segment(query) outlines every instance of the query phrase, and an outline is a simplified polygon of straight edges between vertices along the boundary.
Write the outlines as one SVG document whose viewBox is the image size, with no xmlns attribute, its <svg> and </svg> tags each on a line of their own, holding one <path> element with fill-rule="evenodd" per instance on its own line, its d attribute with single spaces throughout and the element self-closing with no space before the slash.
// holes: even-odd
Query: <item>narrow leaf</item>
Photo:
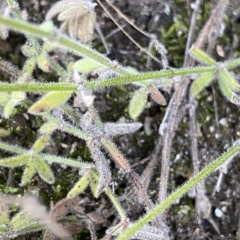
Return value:
<svg viewBox="0 0 240 240">
<path fill-rule="evenodd" d="M 28 110 L 28 112 L 33 114 L 37 114 L 52 110 L 54 108 L 62 104 L 71 96 L 72 92 L 70 91 L 52 91 L 44 96 L 37 102 L 31 106 Z"/>
<path fill-rule="evenodd" d="M 34 163 L 31 159 L 27 164 L 24 171 L 21 181 L 21 186 L 23 186 L 27 184 L 29 181 L 30 183 L 30 181 L 36 172 L 35 168 Z"/>
<path fill-rule="evenodd" d="M 31 58 L 31 57 L 35 57 L 36 55 L 36 50 L 34 46 L 28 44 L 24 44 L 21 48 L 21 52 L 22 52 L 24 56 Z"/>
<path fill-rule="evenodd" d="M 36 157 L 33 159 L 35 168 L 41 178 L 46 182 L 50 184 L 53 184 L 55 180 L 54 177 L 54 175 L 50 167 L 42 158 Z"/>
<path fill-rule="evenodd" d="M 55 131 L 58 127 L 58 125 L 56 123 L 49 121 L 45 123 L 40 127 L 39 132 L 41 134 L 50 134 Z"/>
<path fill-rule="evenodd" d="M 97 173 L 93 174 L 91 173 L 90 183 L 90 187 L 94 197 L 97 198 L 99 197 L 99 194 L 97 190 L 98 188 L 98 179 L 96 179 L 94 175 Z M 90 171 L 95 171 L 93 170 L 92 170 Z"/>
<path fill-rule="evenodd" d="M 32 74 L 33 71 L 36 65 L 36 61 L 35 57 L 31 57 L 33 58 L 29 58 L 25 63 L 23 67 L 23 72 L 30 74 Z M 24 79 L 23 77 L 22 79 Z M 23 82 L 22 80 L 21 82 Z"/>
<path fill-rule="evenodd" d="M 144 87 L 135 92 L 130 102 L 129 111 L 130 116 L 132 119 L 136 119 L 142 112 L 143 111 L 147 101 L 148 91 L 148 89 Z"/>
<path fill-rule="evenodd" d="M 4 109 L 3 114 L 5 118 L 8 118 L 13 112 L 15 106 L 19 105 L 21 101 L 25 99 L 26 95 L 24 92 L 12 92 L 11 96 L 11 100 L 6 103 Z"/>
<path fill-rule="evenodd" d="M 50 136 L 48 135 L 44 135 L 40 136 L 34 144 L 32 148 L 32 149 L 34 152 L 35 153 L 41 152 L 43 150 L 50 139 Z"/>
<path fill-rule="evenodd" d="M 33 220 L 31 217 L 24 212 L 21 212 L 19 213 L 13 217 L 10 223 L 11 227 L 16 230 L 21 229 L 25 227 L 30 224 Z"/>
<path fill-rule="evenodd" d="M 190 55 L 194 58 L 199 62 L 207 65 L 212 65 L 216 64 L 215 60 L 213 59 L 204 52 L 201 50 L 195 47 L 192 47 L 190 50 Z"/>
<path fill-rule="evenodd" d="M 74 186 L 69 192 L 67 196 L 69 198 L 75 197 L 76 196 L 83 192 L 85 190 L 89 183 L 90 172 L 89 170 L 86 174 L 81 177 L 81 178 Z"/>
<path fill-rule="evenodd" d="M 0 92 L 1 96 L 0 99 L 0 105 L 6 104 L 11 98 L 11 94 L 10 94 L 7 92 Z"/>
<path fill-rule="evenodd" d="M 4 107 L 3 114 L 4 118 L 9 118 L 9 116 L 13 113 L 14 107 L 18 104 L 16 103 L 18 102 L 11 100 L 7 102 Z"/>
<path fill-rule="evenodd" d="M 132 133 L 136 131 L 142 127 L 142 123 L 138 122 L 133 122 L 135 123 L 105 123 L 104 126 L 104 130 L 107 136 L 124 135 L 130 133 Z"/>
<path fill-rule="evenodd" d="M 44 223 L 37 220 L 33 220 L 28 224 L 24 226 L 23 227 L 23 228 L 17 230 L 19 236 L 20 235 L 24 235 L 38 231 L 46 229 L 46 225 Z"/>
<path fill-rule="evenodd" d="M 116 162 L 117 163 L 124 169 L 124 171 L 128 172 L 132 169 L 131 168 L 129 164 L 125 158 L 122 154 L 117 148 L 113 142 L 109 139 L 107 138 L 103 138 L 102 141 L 103 146 L 106 148 Z"/>
<path fill-rule="evenodd" d="M 39 68 L 45 72 L 49 72 L 51 71 L 51 67 L 48 60 L 46 55 L 44 53 L 40 54 L 37 58 L 37 63 Z"/>
<path fill-rule="evenodd" d="M 82 59 L 78 61 L 74 64 L 73 68 L 82 73 L 86 73 L 97 69 L 101 67 L 102 66 L 98 63 L 88 58 L 83 58 L 85 59 Z"/>
<path fill-rule="evenodd" d="M 94 141 L 90 142 L 89 141 L 88 145 L 90 152 L 93 158 L 96 163 L 98 173 L 99 177 L 98 181 L 97 194 L 99 194 L 110 184 L 111 180 L 111 172 L 108 165 L 107 161 L 104 156 L 103 154 L 97 145 Z"/>
<path fill-rule="evenodd" d="M 160 105 L 165 106 L 167 103 L 164 97 L 161 93 L 155 86 L 151 85 L 150 88 L 150 93 L 153 100 Z"/>
<path fill-rule="evenodd" d="M 223 78 L 219 76 L 219 80 L 218 81 L 220 89 L 222 93 L 227 99 L 231 101 L 231 97 L 233 96 L 233 91 L 227 83 L 224 78 Z"/>
<path fill-rule="evenodd" d="M 206 72 L 208 73 L 204 73 L 199 76 L 192 84 L 190 90 L 190 94 L 194 97 L 199 93 L 212 82 L 215 76 L 214 72 Z"/>
<path fill-rule="evenodd" d="M 32 156 L 28 154 L 26 155 L 22 155 L 14 157 L 12 157 L 0 160 L 0 166 L 8 167 L 12 168 L 25 165 L 30 159 L 31 157 Z"/>
<path fill-rule="evenodd" d="M 239 95 L 231 89 L 229 84 L 222 78 L 219 78 L 219 86 L 222 93 L 226 98 L 234 104 L 239 105 L 240 107 L 240 95 Z"/>
<path fill-rule="evenodd" d="M 229 87 L 231 89 L 236 92 L 236 91 L 240 91 L 240 84 L 236 81 L 228 70 L 224 68 L 220 68 L 222 69 L 219 69 L 219 78 L 226 83 Z"/>
</svg>

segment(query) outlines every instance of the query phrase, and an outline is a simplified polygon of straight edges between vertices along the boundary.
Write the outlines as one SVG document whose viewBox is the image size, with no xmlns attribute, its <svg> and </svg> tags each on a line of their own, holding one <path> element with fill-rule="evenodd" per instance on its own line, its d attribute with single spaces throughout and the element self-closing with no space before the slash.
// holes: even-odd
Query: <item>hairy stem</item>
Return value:
<svg viewBox="0 0 240 240">
<path fill-rule="evenodd" d="M 131 227 L 121 234 L 116 240 L 126 240 L 130 238 L 132 236 L 141 228 L 146 224 L 151 221 L 170 206 L 171 205 L 178 199 L 188 192 L 191 188 L 195 186 L 201 181 L 214 171 L 230 158 L 234 157 L 240 150 L 240 146 L 239 145 L 235 145 L 228 149 L 223 155 L 219 157 L 202 170 L 195 176 L 186 183 L 180 188 L 173 193 L 166 199 L 158 205 L 153 209 L 147 213 L 144 217 L 139 220 Z"/>
<path fill-rule="evenodd" d="M 64 48 L 72 51 L 79 55 L 90 58 L 91 59 L 99 63 L 104 66 L 114 69 L 117 73 L 126 75 L 128 72 L 118 65 L 116 67 L 116 64 L 106 57 L 98 52 L 90 48 L 85 45 L 71 39 L 61 34 L 55 30 L 49 25 L 49 27 L 41 27 L 21 21 L 8 18 L 7 18 L 0 16 L 0 24 L 3 25 L 8 28 L 25 34 L 29 34 L 43 39 L 46 41 L 51 41 Z"/>
</svg>

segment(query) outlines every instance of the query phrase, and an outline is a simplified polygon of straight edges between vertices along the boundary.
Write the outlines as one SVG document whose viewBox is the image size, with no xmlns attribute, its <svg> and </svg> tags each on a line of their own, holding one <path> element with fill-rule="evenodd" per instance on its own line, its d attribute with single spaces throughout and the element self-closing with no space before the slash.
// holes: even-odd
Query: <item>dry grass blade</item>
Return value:
<svg viewBox="0 0 240 240">
<path fill-rule="evenodd" d="M 164 97 L 160 92 L 155 86 L 151 85 L 150 88 L 150 93 L 153 100 L 160 105 L 165 106 L 167 103 Z"/>
</svg>

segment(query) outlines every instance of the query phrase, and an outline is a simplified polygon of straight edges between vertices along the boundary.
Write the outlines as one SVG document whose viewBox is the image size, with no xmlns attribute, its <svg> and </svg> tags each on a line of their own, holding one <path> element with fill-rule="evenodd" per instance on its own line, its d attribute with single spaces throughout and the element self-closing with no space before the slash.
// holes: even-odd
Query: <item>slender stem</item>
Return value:
<svg viewBox="0 0 240 240">
<path fill-rule="evenodd" d="M 65 164 L 72 167 L 83 168 L 92 168 L 95 166 L 92 164 L 86 163 L 77 161 L 73 159 L 66 158 L 52 155 L 48 154 L 35 154 L 37 157 L 38 155 L 44 158 L 47 162 L 54 163 Z M 0 149 L 11 152 L 11 153 L 20 154 L 24 154 L 28 153 L 28 150 L 25 149 L 20 147 L 17 147 L 13 145 L 5 143 L 0 141 Z"/>
<path fill-rule="evenodd" d="M 107 195 L 112 202 L 119 214 L 121 218 L 121 220 L 125 220 L 127 217 L 125 212 L 116 196 L 115 196 L 109 187 L 108 186 L 105 190 L 106 195 Z M 99 175 L 98 175 L 96 170 L 92 168 L 91 173 L 96 180 L 99 181 Z"/>
<path fill-rule="evenodd" d="M 22 17 L 15 1 L 11 1 L 7 0 L 8 5 L 11 7 L 12 12 L 14 15 L 14 17 L 20 21 L 23 21 Z M 39 44 L 36 39 L 30 36 L 27 36 L 32 46 L 34 46 L 36 53 L 39 54 L 40 52 L 40 48 Z"/>
<path fill-rule="evenodd" d="M 210 66 L 206 67 L 185 68 L 170 70 L 154 71 L 131 75 L 130 74 L 126 76 L 121 77 L 111 78 L 100 81 L 93 81 L 86 83 L 86 87 L 89 89 L 97 89 L 95 88 L 114 86 L 132 83 L 151 79 L 168 78 L 176 76 L 179 76 L 188 75 L 201 73 L 214 71 L 216 68 L 216 66 Z"/>
<path fill-rule="evenodd" d="M 68 83 L 6 83 L 0 82 L 0 91 L 3 92 L 23 91 L 26 92 L 33 92 L 52 91 L 77 91 L 78 87 L 76 84 Z"/>
<path fill-rule="evenodd" d="M 121 218 L 121 220 L 127 219 L 125 218 L 127 217 L 125 212 L 117 198 L 110 189 L 108 186 L 105 190 L 105 192 L 115 207 L 119 214 Z"/>
<path fill-rule="evenodd" d="M 96 51 L 88 47 L 61 34 L 52 28 L 49 29 L 33 25 L 25 22 L 4 17 L 0 16 L 0 24 L 5 26 L 10 29 L 26 34 L 34 35 L 34 36 L 42 38 L 44 40 L 54 42 L 58 45 L 62 47 L 72 51 L 79 55 L 90 58 L 91 59 L 99 63 L 104 66 L 111 68 L 116 72 L 120 74 L 126 75 L 128 72 L 124 69 L 103 55 Z"/>
<path fill-rule="evenodd" d="M 51 163 L 55 163 L 64 164 L 72 167 L 83 168 L 92 168 L 95 166 L 92 164 L 86 163 L 77 161 L 77 160 L 61 157 L 48 154 L 41 154 L 41 155 L 47 162 Z"/>
<path fill-rule="evenodd" d="M 173 193 L 165 200 L 158 205 L 152 210 L 147 213 L 144 217 L 139 220 L 131 227 L 121 234 L 116 240 L 125 240 L 130 239 L 131 235 L 132 236 L 141 228 L 146 224 L 151 221 L 171 205 L 178 199 L 188 192 L 191 188 L 195 186 L 201 181 L 214 171 L 226 161 L 230 158 L 234 156 L 240 151 L 240 147 L 239 145 L 235 145 L 227 150 L 227 152 L 226 152 L 211 163 L 191 179 L 180 188 L 178 189 Z"/>
<path fill-rule="evenodd" d="M 62 122 L 50 114 L 46 113 L 43 113 L 42 116 L 48 120 L 57 124 L 59 127 L 58 129 L 65 132 L 69 132 L 68 133 L 73 135 L 79 137 L 79 138 L 87 141 L 89 139 L 89 135 L 83 132 L 79 129 L 71 125 L 66 122 Z"/>
</svg>

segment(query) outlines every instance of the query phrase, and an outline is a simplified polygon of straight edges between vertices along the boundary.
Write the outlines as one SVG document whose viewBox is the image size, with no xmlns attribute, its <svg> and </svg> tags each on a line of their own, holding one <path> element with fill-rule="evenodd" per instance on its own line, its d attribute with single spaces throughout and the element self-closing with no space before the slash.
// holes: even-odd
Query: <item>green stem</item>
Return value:
<svg viewBox="0 0 240 240">
<path fill-rule="evenodd" d="M 88 47 L 61 34 L 55 30 L 49 29 L 46 30 L 38 26 L 21 21 L 8 18 L 0 16 L 0 24 L 3 25 L 8 28 L 17 32 L 21 32 L 21 33 L 33 35 L 40 38 L 44 40 L 48 40 L 52 42 L 54 42 L 58 45 L 62 47 L 72 51 L 79 55 L 90 58 L 92 60 L 97 62 L 102 65 L 113 69 L 117 73 L 126 75 L 129 72 L 116 64 L 106 57 L 98 52 Z"/>
<path fill-rule="evenodd" d="M 80 138 L 86 141 L 89 139 L 89 135 L 83 132 L 77 128 L 65 122 L 62 125 L 62 122 L 53 116 L 47 113 L 42 113 L 44 114 L 41 114 L 44 118 L 50 121 L 55 123 L 59 126 L 59 130 L 61 130 L 68 133 Z"/>
<path fill-rule="evenodd" d="M 72 167 L 81 168 L 88 168 L 86 169 L 92 168 L 95 166 L 92 164 L 81 162 L 72 159 L 66 158 L 61 157 L 47 154 L 41 154 L 41 155 L 47 162 L 51 163 L 55 163 L 64 164 Z"/>
<path fill-rule="evenodd" d="M 19 10 L 14 3 L 16 1 L 8 0 L 7 1 L 8 4 L 11 8 L 11 10 L 17 20 L 22 21 L 23 21 L 23 20 L 19 11 Z M 38 53 L 40 53 L 40 48 L 39 44 L 36 40 L 36 39 L 30 36 L 27 36 L 32 46 L 34 46 L 36 53 L 40 54 Z"/>
<path fill-rule="evenodd" d="M 240 151 L 240 147 L 239 145 L 235 145 L 230 148 L 221 156 L 211 163 L 191 179 L 180 188 L 178 189 L 173 193 L 165 200 L 158 205 L 153 209 L 147 213 L 144 217 L 139 220 L 131 227 L 122 233 L 116 240 L 125 240 L 129 239 L 140 229 L 146 224 L 151 221 L 156 217 L 162 212 L 165 210 L 177 200 L 190 190 L 192 187 L 196 186 L 199 182 L 205 178 L 219 167 L 226 161 L 234 156 Z"/>
<path fill-rule="evenodd" d="M 126 84 L 143 81 L 151 79 L 168 78 L 176 76 L 181 76 L 186 75 L 197 74 L 201 73 L 214 71 L 216 68 L 216 66 L 210 66 L 206 67 L 200 67 L 188 68 L 184 68 L 173 70 L 152 71 L 133 75 L 129 75 L 120 77 L 106 79 L 101 81 L 95 81 L 87 82 L 85 86 L 89 89 L 94 89 L 104 87 L 114 86 Z"/>
<path fill-rule="evenodd" d="M 120 203 L 116 197 L 110 189 L 110 188 L 107 187 L 105 190 L 105 192 L 115 207 L 119 214 L 121 218 L 121 220 L 127 219 L 125 218 L 127 217 L 125 212 Z"/>
<path fill-rule="evenodd" d="M 73 159 L 66 158 L 52 155 L 46 154 L 35 154 L 35 156 L 40 156 L 44 158 L 47 162 L 54 163 L 64 164 L 72 167 L 83 168 L 92 168 L 95 166 L 92 164 L 86 163 L 77 161 Z M 21 154 L 23 155 L 28 153 L 29 151 L 23 148 L 19 147 L 6 143 L 0 141 L 0 149 L 16 154 Z"/>
<path fill-rule="evenodd" d="M 78 87 L 76 84 L 68 83 L 6 83 L 0 82 L 0 92 L 11 92 L 16 91 L 33 92 L 52 91 L 77 91 Z"/>
<path fill-rule="evenodd" d="M 127 216 L 126 215 L 126 214 L 119 201 L 117 198 L 110 189 L 108 186 L 105 190 L 105 192 L 115 207 L 119 214 L 121 218 L 121 220 L 125 220 Z M 99 180 L 99 177 L 96 171 L 94 170 L 90 172 L 92 173 L 94 178 L 97 180 Z"/>
</svg>

